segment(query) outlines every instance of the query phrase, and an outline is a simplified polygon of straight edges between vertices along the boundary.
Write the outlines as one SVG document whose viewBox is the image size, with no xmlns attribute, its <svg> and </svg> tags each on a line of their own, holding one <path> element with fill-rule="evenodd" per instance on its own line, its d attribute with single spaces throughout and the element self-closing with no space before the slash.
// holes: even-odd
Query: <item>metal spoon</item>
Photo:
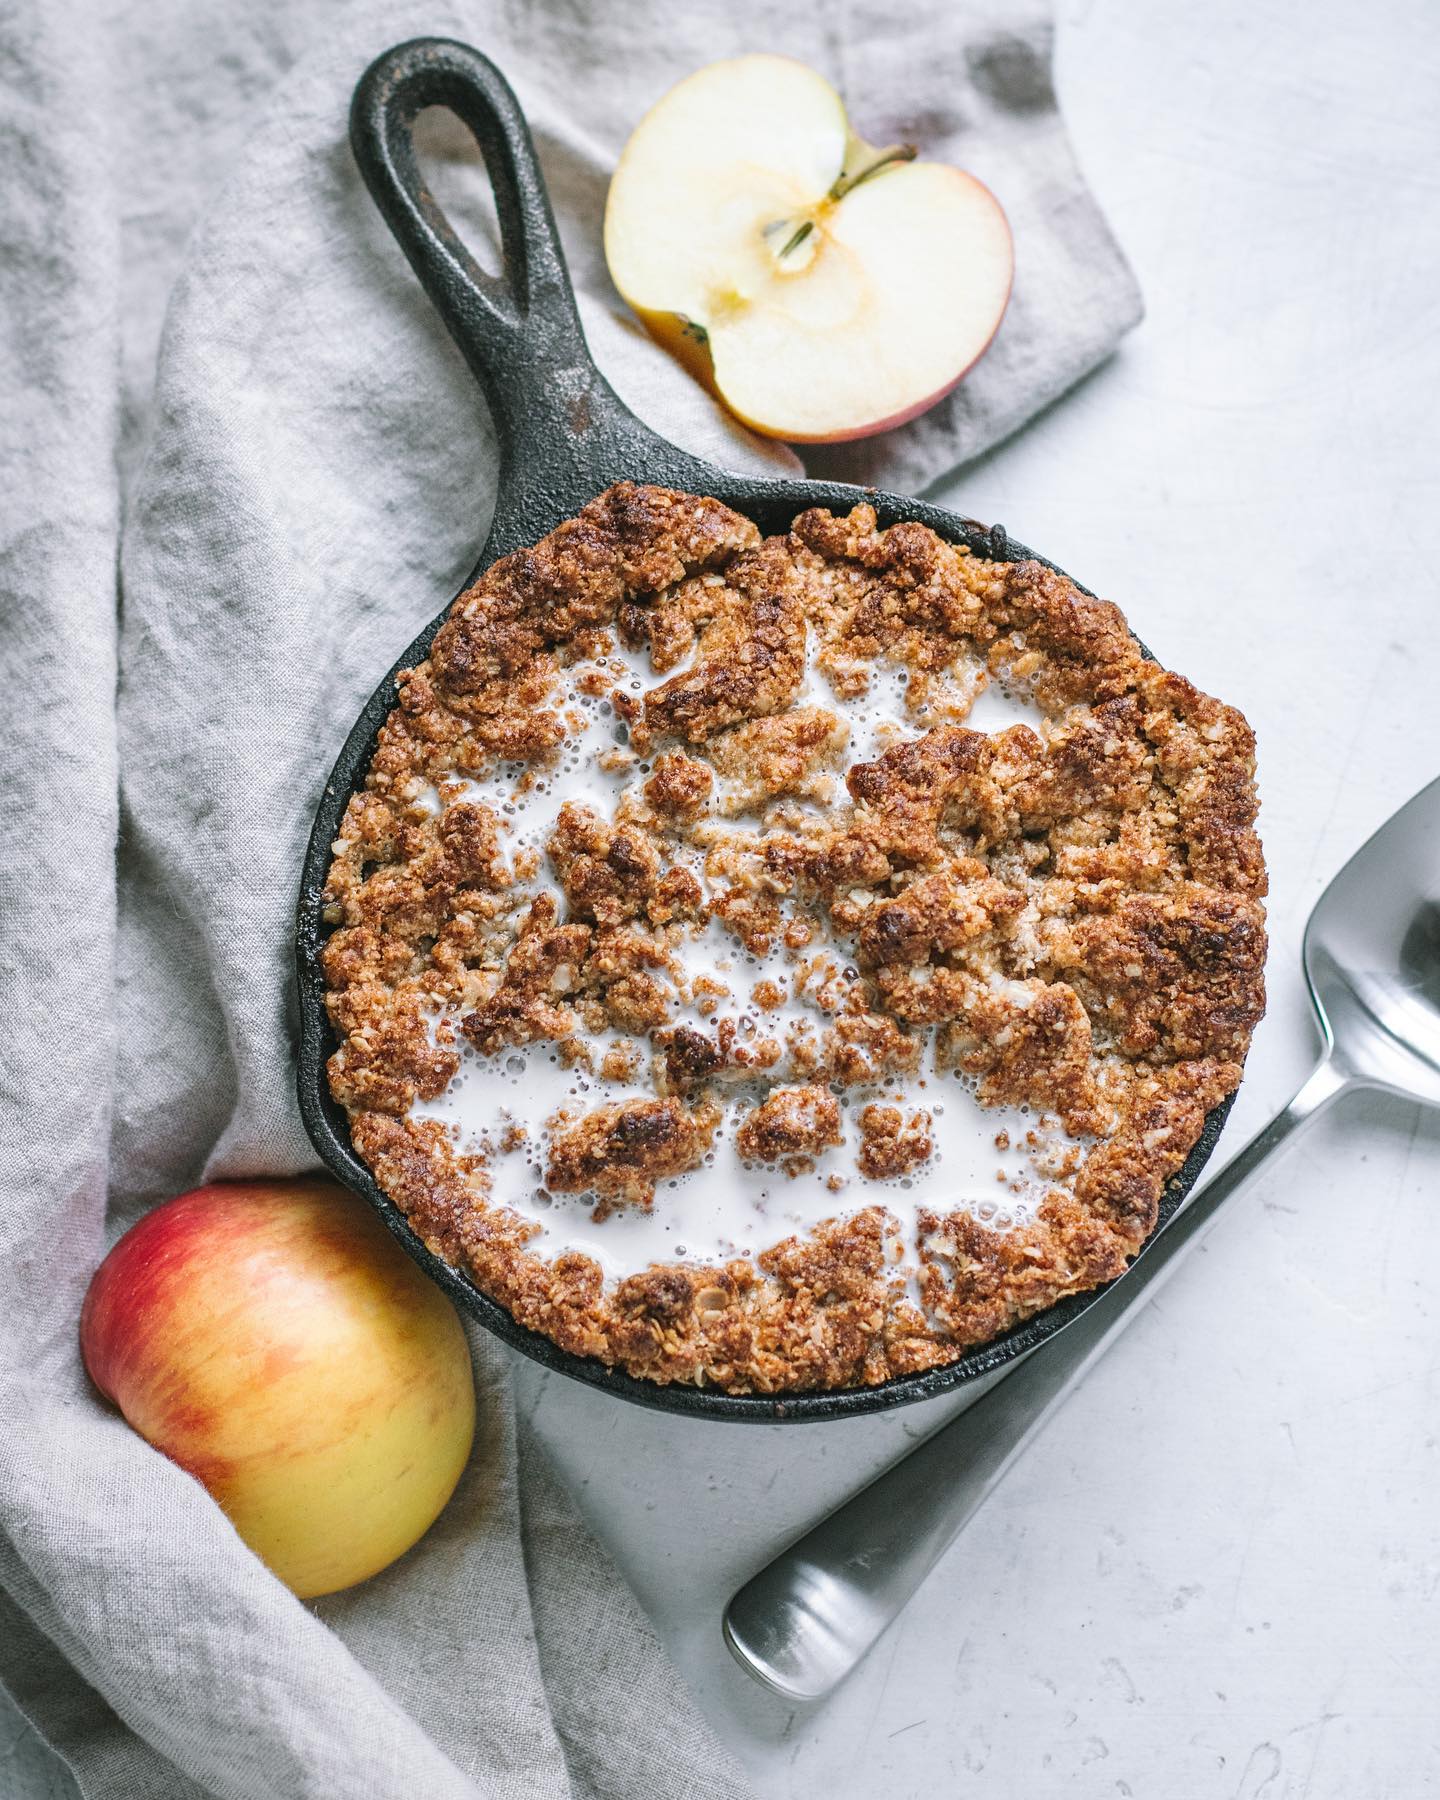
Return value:
<svg viewBox="0 0 1440 1800">
<path fill-rule="evenodd" d="M 855 1667 L 910 1599 L 950 1544 L 1090 1368 L 1219 1212 L 1288 1136 L 1352 1088 L 1374 1088 L 1440 1107 L 1440 783 L 1437 779 L 1415 796 L 1367 841 L 1330 883 L 1312 912 L 1304 938 L 1304 965 L 1323 1040 L 1322 1059 L 1289 1104 L 1148 1244 L 1125 1275 L 1073 1324 L 1041 1345 L 971 1407 L 819 1523 L 736 1592 L 723 1615 L 724 1636 L 737 1661 L 756 1679 L 794 1701 L 821 1699 Z"/>
</svg>

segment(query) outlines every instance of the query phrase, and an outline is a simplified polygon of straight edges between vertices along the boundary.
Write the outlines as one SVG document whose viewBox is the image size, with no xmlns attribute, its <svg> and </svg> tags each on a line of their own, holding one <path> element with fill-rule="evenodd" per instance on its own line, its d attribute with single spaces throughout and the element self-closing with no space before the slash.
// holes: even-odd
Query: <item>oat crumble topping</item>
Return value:
<svg viewBox="0 0 1440 1800">
<path fill-rule="evenodd" d="M 1142 656 L 1120 613 L 1036 562 L 991 563 L 911 522 L 879 530 L 872 509 L 806 512 L 772 538 L 715 500 L 625 483 L 487 572 L 456 601 L 425 662 L 405 674 L 365 784 L 348 806 L 326 885 L 328 1007 L 340 1045 L 328 1068 L 358 1151 L 424 1240 L 536 1332 L 646 1378 L 763 1394 L 868 1384 L 946 1363 L 1043 1306 L 1117 1276 L 1154 1226 L 1161 1190 L 1197 1141 L 1206 1113 L 1234 1088 L 1263 1002 L 1265 870 L 1255 832 L 1254 741 L 1244 717 Z M 610 1273 L 496 1192 L 501 1168 L 532 1170 L 540 1197 L 580 1195 L 596 1223 L 663 1214 L 676 1183 L 721 1183 L 720 1152 L 825 1199 L 813 1223 L 721 1254 Z M 473 1142 L 435 1113 L 463 1067 L 529 1069 L 542 1056 L 590 1098 L 530 1128 L 507 1114 L 496 1086 L 493 1126 Z M 1004 1204 L 934 1200 L 945 1108 L 978 1111 L 987 1182 Z M 521 829 L 601 716 L 611 730 L 585 800 L 565 799 L 532 843 Z M 987 733 L 965 724 L 988 681 L 1030 700 L 1035 720 Z M 861 741 L 866 696 L 898 679 L 902 728 Z"/>
</svg>

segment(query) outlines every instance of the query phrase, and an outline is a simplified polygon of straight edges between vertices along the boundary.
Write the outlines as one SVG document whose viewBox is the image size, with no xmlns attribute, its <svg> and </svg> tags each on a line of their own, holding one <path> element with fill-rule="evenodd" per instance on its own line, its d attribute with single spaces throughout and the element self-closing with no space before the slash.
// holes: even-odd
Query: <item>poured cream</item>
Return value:
<svg viewBox="0 0 1440 1800">
<path fill-rule="evenodd" d="M 615 1083 L 562 1067 L 555 1051 L 534 1048 L 488 1057 L 463 1049 L 460 1068 L 439 1100 L 415 1105 L 413 1117 L 438 1119 L 453 1127 L 459 1149 L 489 1152 L 493 1199 L 541 1225 L 530 1250 L 546 1257 L 577 1250 L 594 1258 L 609 1276 L 621 1276 L 661 1261 L 705 1262 L 758 1252 L 796 1232 L 872 1205 L 883 1205 L 894 1216 L 906 1263 L 915 1264 L 919 1210 L 946 1213 L 963 1207 L 993 1225 L 1025 1221 L 1051 1182 L 1036 1171 L 1033 1158 L 1057 1139 L 1024 1108 L 983 1108 L 961 1078 L 930 1073 L 866 1091 L 850 1090 L 843 1111 L 844 1142 L 816 1159 L 813 1168 L 791 1178 L 778 1168 L 742 1162 L 735 1148 L 733 1130 L 760 1093 L 749 1083 L 729 1102 L 711 1151 L 698 1169 L 659 1183 L 652 1210 L 622 1205 L 598 1223 L 591 1218 L 594 1196 L 549 1193 L 543 1183 L 545 1122 L 562 1107 L 578 1113 L 612 1101 L 654 1097 L 649 1083 Z M 858 1111 L 870 1099 L 931 1113 L 934 1154 L 909 1176 L 880 1183 L 857 1174 Z M 494 1150 L 499 1135 L 511 1124 L 527 1131 L 527 1146 L 507 1154 Z M 828 1184 L 833 1175 L 844 1183 L 837 1191 Z M 1002 1133 L 1011 1147 L 996 1148 Z"/>
<path fill-rule="evenodd" d="M 543 1184 L 549 1124 L 562 1111 L 574 1119 L 602 1104 L 655 1097 L 650 1044 L 614 1031 L 584 1036 L 595 1070 L 564 1066 L 554 1044 L 541 1043 L 485 1057 L 459 1037 L 456 1017 L 440 1017 L 435 1029 L 460 1055 L 460 1068 L 438 1099 L 414 1105 L 411 1116 L 442 1122 L 461 1151 L 485 1155 L 493 1200 L 540 1225 L 530 1249 L 543 1256 L 582 1251 L 614 1278 L 669 1260 L 702 1263 L 759 1252 L 790 1235 L 878 1203 L 893 1215 L 904 1269 L 918 1267 L 919 1213 L 965 1209 L 998 1227 L 1027 1219 L 1053 1181 L 1040 1169 L 1065 1142 L 1053 1120 L 1038 1120 L 1028 1108 L 983 1108 L 963 1077 L 936 1071 L 930 1036 L 917 1072 L 840 1093 L 844 1140 L 793 1177 L 776 1167 L 743 1164 L 734 1145 L 737 1124 L 772 1089 L 803 1080 L 786 1053 L 762 1075 L 726 1070 L 715 1086 L 725 1108 L 710 1151 L 699 1168 L 658 1184 L 652 1210 L 624 1204 L 596 1222 L 593 1195 L 552 1195 Z M 581 694 L 576 679 L 597 665 L 584 664 L 564 673 L 550 704 L 581 723 L 562 745 L 556 766 L 529 778 L 519 765 L 501 765 L 481 779 L 443 777 L 439 788 L 418 786 L 411 803 L 430 815 L 457 799 L 482 801 L 497 813 L 510 861 L 528 852 L 536 867 L 525 888 L 555 888 L 543 851 L 562 805 L 573 800 L 610 817 L 627 794 L 642 784 L 652 766 L 627 752 L 627 730 L 609 699 Z M 713 1034 L 719 1020 L 734 1020 L 741 1044 L 780 1043 L 798 1029 L 820 1033 L 832 1022 L 815 997 L 827 965 L 838 972 L 845 951 L 822 936 L 812 946 L 755 956 L 714 920 L 676 946 L 671 1022 Z M 797 705 L 825 705 L 846 720 L 851 735 L 843 766 L 870 759 L 918 732 L 905 707 L 906 669 L 883 661 L 874 668 L 866 695 L 839 703 L 811 658 Z M 858 1175 L 859 1113 L 872 1101 L 929 1114 L 933 1154 L 908 1176 L 877 1182 Z M 1020 722 L 1039 730 L 1044 718 L 1033 704 L 990 683 L 975 665 L 976 696 L 964 724 L 991 733 Z M 617 648 L 602 663 L 613 684 L 638 694 L 655 684 L 647 658 Z M 632 1078 L 615 1082 L 596 1073 L 607 1050 L 632 1044 L 639 1053 Z M 783 1004 L 766 1011 L 751 996 L 762 980 L 783 990 Z M 728 992 L 713 1003 L 701 1003 L 706 979 L 723 983 Z M 506 1133 L 524 1133 L 519 1148 L 502 1149 Z M 818 957 L 822 961 L 809 981 L 800 973 Z M 724 801 L 718 778 L 712 812 Z"/>
<path fill-rule="evenodd" d="M 964 720 L 966 728 L 993 735 L 1014 725 L 1024 724 L 1038 731 L 1044 716 L 1031 700 L 992 680 L 978 694 Z"/>
</svg>

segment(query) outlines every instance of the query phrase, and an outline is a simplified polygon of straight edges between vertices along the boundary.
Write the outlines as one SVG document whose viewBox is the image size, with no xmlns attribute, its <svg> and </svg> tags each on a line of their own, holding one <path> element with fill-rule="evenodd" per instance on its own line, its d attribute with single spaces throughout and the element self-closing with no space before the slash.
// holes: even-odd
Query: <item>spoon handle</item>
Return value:
<svg viewBox="0 0 1440 1800">
<path fill-rule="evenodd" d="M 851 1671 L 907 1603 L 949 1545 L 1070 1393 L 1230 1198 L 1245 1186 L 1277 1146 L 1351 1085 L 1326 1056 L 1292 1099 L 1146 1246 L 1129 1270 L 1070 1326 L 1033 1351 L 978 1400 L 792 1544 L 732 1596 L 722 1626 L 731 1652 L 751 1676 L 790 1699 L 820 1699 Z"/>
</svg>

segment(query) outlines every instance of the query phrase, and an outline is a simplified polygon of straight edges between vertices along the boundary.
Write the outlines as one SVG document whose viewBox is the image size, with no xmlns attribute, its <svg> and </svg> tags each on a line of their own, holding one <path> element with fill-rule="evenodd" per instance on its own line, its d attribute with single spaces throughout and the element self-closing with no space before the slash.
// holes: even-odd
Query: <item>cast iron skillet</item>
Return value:
<svg viewBox="0 0 1440 1800">
<path fill-rule="evenodd" d="M 797 512 L 815 505 L 846 511 L 862 496 L 875 507 L 883 526 L 908 517 L 994 561 L 1017 561 L 1034 555 L 1003 532 L 907 498 L 830 483 L 754 479 L 724 472 L 683 452 L 650 430 L 620 401 L 590 358 L 528 128 L 505 79 L 483 55 L 457 41 L 420 38 L 387 52 L 371 65 L 357 87 L 351 110 L 351 146 L 369 189 L 422 284 L 479 380 L 492 414 L 501 456 L 498 502 L 476 573 L 516 548 L 531 545 L 616 480 L 628 478 L 715 496 L 770 533 L 786 529 Z M 298 1060 L 299 1103 L 311 1140 L 331 1173 L 367 1199 L 411 1256 L 463 1307 L 499 1337 L 548 1368 L 649 1407 L 714 1419 L 810 1421 L 860 1415 L 933 1396 L 1006 1364 L 1068 1325 L 1094 1301 L 1095 1293 L 1073 1296 L 942 1368 L 864 1389 L 784 1396 L 743 1396 L 647 1382 L 563 1350 L 518 1323 L 465 1276 L 430 1253 L 351 1148 L 345 1115 L 327 1090 L 325 1061 L 336 1046 L 324 1005 L 322 889 L 341 818 L 352 793 L 362 787 L 382 724 L 397 701 L 396 674 L 425 658 L 443 612 L 404 652 L 366 704 L 340 752 L 320 802 L 304 865 L 296 924 L 301 1033 Z M 504 268 L 499 278 L 481 271 L 449 226 L 419 173 L 410 132 L 419 110 L 434 104 L 452 109 L 475 135 L 484 156 L 500 222 Z M 1207 1117 L 1201 1138 L 1161 1200 L 1160 1226 L 1172 1216 L 1213 1150 L 1229 1106 L 1228 1098 Z"/>
</svg>

